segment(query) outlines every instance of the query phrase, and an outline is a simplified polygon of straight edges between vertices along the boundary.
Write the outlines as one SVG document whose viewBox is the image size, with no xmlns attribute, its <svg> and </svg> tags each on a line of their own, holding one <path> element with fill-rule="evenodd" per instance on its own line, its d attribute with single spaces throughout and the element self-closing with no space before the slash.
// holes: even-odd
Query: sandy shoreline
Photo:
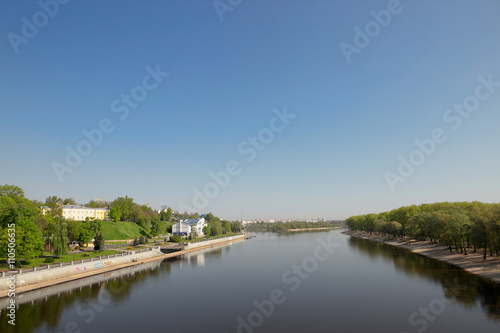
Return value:
<svg viewBox="0 0 500 333">
<path fill-rule="evenodd" d="M 415 253 L 423 255 L 427 257 L 448 263 L 464 269 L 464 270 L 500 284 L 500 257 L 492 256 L 488 255 L 486 260 L 483 260 L 483 256 L 481 251 L 474 253 L 470 249 L 467 256 L 459 252 L 449 252 L 449 249 L 445 246 L 431 243 L 430 241 L 417 241 L 411 238 L 396 238 L 362 232 L 349 230 L 341 233 L 355 237 L 379 242 L 410 250 Z"/>
<path fill-rule="evenodd" d="M 104 268 L 70 276 L 53 280 L 44 281 L 42 282 L 21 287 L 16 287 L 15 294 L 19 294 L 37 289 L 51 286 L 67 282 L 84 278 L 89 276 L 98 275 L 103 273 L 128 267 L 135 266 L 148 262 L 176 257 L 185 254 L 229 243 L 236 241 L 244 240 L 244 238 L 239 238 L 218 243 L 176 252 L 139 260 L 136 262 L 132 262 L 121 264 L 107 268 Z M 8 290 L 0 291 L 0 298 L 7 297 L 9 292 Z"/>
</svg>

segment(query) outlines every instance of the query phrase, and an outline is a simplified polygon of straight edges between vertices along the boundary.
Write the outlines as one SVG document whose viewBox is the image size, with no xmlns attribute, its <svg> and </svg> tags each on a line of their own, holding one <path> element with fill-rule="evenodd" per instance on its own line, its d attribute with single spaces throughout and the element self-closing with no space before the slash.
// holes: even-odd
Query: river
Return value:
<svg viewBox="0 0 500 333">
<path fill-rule="evenodd" d="M 454 267 L 401 249 L 343 235 L 337 230 L 285 234 L 269 233 L 254 233 L 255 238 L 192 253 L 181 259 L 157 261 L 43 289 L 17 296 L 16 329 L 7 323 L 6 312 L 2 308 L 0 332 L 242 332 L 395 332 L 465 332 L 498 333 L 500 329 L 500 286 Z"/>
</svg>

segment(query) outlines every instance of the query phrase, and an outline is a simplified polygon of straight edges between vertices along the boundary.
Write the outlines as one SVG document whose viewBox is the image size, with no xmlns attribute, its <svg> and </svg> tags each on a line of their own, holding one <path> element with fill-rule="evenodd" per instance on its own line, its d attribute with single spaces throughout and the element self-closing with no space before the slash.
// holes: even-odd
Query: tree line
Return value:
<svg viewBox="0 0 500 333">
<path fill-rule="evenodd" d="M 494 251 L 498 257 L 500 253 L 500 203 L 483 203 L 475 201 L 473 202 L 457 202 L 453 203 L 445 202 L 401 207 L 390 211 L 377 214 L 370 214 L 353 216 L 346 219 L 346 224 L 349 229 L 388 235 L 393 237 L 408 236 L 423 240 L 428 240 L 446 245 L 451 252 L 453 248 L 467 255 L 467 249 L 472 248 L 475 253 L 478 249 L 482 249 L 484 259 L 486 259 L 488 251 L 491 257 Z"/>
<path fill-rule="evenodd" d="M 337 221 L 315 222 L 302 222 L 299 221 L 295 222 L 284 222 L 266 223 L 264 222 L 254 223 L 246 225 L 246 230 L 251 231 L 266 231 L 279 232 L 286 231 L 292 229 L 309 229 L 331 227 L 337 227 L 341 225 L 343 221 Z"/>
</svg>

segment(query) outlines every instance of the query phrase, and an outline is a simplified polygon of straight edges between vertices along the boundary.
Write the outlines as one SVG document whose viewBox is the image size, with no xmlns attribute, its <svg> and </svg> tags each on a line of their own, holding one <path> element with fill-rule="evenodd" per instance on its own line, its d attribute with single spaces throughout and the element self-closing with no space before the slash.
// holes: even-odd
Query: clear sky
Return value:
<svg viewBox="0 0 500 333">
<path fill-rule="evenodd" d="M 357 214 L 389 210 L 404 205 L 441 201 L 499 201 L 500 176 L 500 33 L 500 1 L 459 1 L 358 1 L 234 0 L 210 1 L 137 1 L 121 0 L 98 2 L 41 0 L 42 7 L 37 1 L 1 1 L 0 6 L 0 183 L 20 185 L 29 198 L 43 200 L 48 196 L 73 197 L 82 204 L 101 196 L 105 201 L 129 194 L 138 203 L 150 202 L 154 209 L 166 204 L 176 209 L 190 207 L 202 213 L 211 212 L 225 219 L 239 219 L 243 210 L 246 219 L 317 218 L 341 219 Z M 218 184 L 208 175 L 228 168 L 232 174 L 221 175 Z M 66 161 L 69 149 L 81 154 Z M 82 131 L 94 133 L 92 144 Z M 428 144 L 419 149 L 415 139 Z"/>
</svg>

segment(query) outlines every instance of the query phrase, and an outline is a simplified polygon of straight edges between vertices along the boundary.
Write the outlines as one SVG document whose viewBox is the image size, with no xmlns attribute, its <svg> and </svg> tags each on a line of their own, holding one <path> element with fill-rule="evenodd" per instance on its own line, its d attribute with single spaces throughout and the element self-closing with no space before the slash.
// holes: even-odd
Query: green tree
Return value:
<svg viewBox="0 0 500 333">
<path fill-rule="evenodd" d="M 158 236 L 160 233 L 161 229 L 161 225 L 159 217 L 156 215 L 152 217 L 151 222 L 151 235 L 156 236 Z"/>
<path fill-rule="evenodd" d="M 44 242 L 44 244 L 48 247 L 50 252 L 50 238 L 53 232 L 54 228 L 54 218 L 49 214 L 38 214 L 34 216 L 34 222 L 37 228 L 37 229 L 41 231 Z"/>
<path fill-rule="evenodd" d="M 101 231 L 94 236 L 94 252 L 103 252 L 105 249 L 105 241 Z"/>
<path fill-rule="evenodd" d="M 204 226 L 202 230 L 202 231 L 205 236 L 209 236 L 211 233 L 210 227 L 207 225 L 208 226 Z"/>
<path fill-rule="evenodd" d="M 86 205 L 87 207 L 94 208 L 98 208 L 99 206 L 99 202 L 94 200 L 90 200 Z"/>
<path fill-rule="evenodd" d="M 204 217 L 206 221 L 210 224 L 211 224 L 217 221 L 221 221 L 220 220 L 219 218 L 215 216 L 210 212 L 211 213 L 206 214 Z"/>
<path fill-rule="evenodd" d="M 212 236 L 216 236 L 221 234 L 222 232 L 222 225 L 220 220 L 218 221 L 214 221 L 216 222 L 212 223 L 211 234 Z"/>
<path fill-rule="evenodd" d="M 45 205 L 46 206 L 50 208 L 50 210 L 49 214 L 54 217 L 58 216 L 62 216 L 63 214 L 61 204 L 62 206 L 63 201 L 62 199 L 56 196 L 50 196 L 46 198 Z"/>
<path fill-rule="evenodd" d="M 76 205 L 76 202 L 74 198 L 70 197 L 71 198 L 66 198 L 62 201 L 62 205 Z"/>
<path fill-rule="evenodd" d="M 90 229 L 85 226 L 82 225 L 82 227 L 78 236 L 78 242 L 84 244 L 90 243 L 93 237 L 93 236 Z"/>
<path fill-rule="evenodd" d="M 237 222 L 232 222 L 231 225 L 231 231 L 235 233 L 237 233 L 241 232 L 242 226 L 241 222 L 239 221 L 235 221 Z"/>
<path fill-rule="evenodd" d="M 374 230 L 376 233 L 380 233 L 384 234 L 387 233 L 387 223 L 385 220 L 381 219 L 374 221 Z"/>
<path fill-rule="evenodd" d="M 93 237 L 98 233 L 102 232 L 102 221 L 100 220 L 91 220 L 89 221 L 85 221 L 86 224 L 88 224 L 88 228 L 90 231 Z"/>
<path fill-rule="evenodd" d="M 119 197 L 112 202 L 111 201 L 110 208 L 117 207 L 122 217 L 125 220 L 136 220 L 137 214 L 135 210 L 134 210 L 137 205 L 133 202 L 133 198 L 127 196 L 123 197 Z"/>
<path fill-rule="evenodd" d="M 401 236 L 402 226 L 399 222 L 393 221 L 392 221 L 388 223 L 387 228 L 389 230 L 387 230 L 390 235 L 395 237 L 400 236 Z"/>
<path fill-rule="evenodd" d="M 79 243 L 87 243 L 91 242 L 92 238 L 94 238 L 97 233 L 101 232 L 102 228 L 100 220 L 91 220 L 87 221 L 81 222 L 78 238 Z"/>
<path fill-rule="evenodd" d="M 230 222 L 226 221 L 224 224 L 223 233 L 226 234 L 231 232 L 231 226 Z"/>
<path fill-rule="evenodd" d="M 116 206 L 111 208 L 108 215 L 110 219 L 116 221 L 114 222 L 119 222 L 121 215 L 120 210 L 118 206 Z"/>
<path fill-rule="evenodd" d="M 171 208 L 169 207 L 168 207 L 165 218 L 166 218 L 167 221 L 170 221 L 172 218 L 172 214 L 173 212 Z"/>
<path fill-rule="evenodd" d="M 78 241 L 82 225 L 84 222 L 68 220 L 66 221 L 65 221 L 68 234 L 69 242 Z"/>
<path fill-rule="evenodd" d="M 16 265 L 19 264 L 21 257 L 28 262 L 32 259 L 42 254 L 44 241 L 40 232 L 33 222 L 28 219 L 23 219 L 14 225 L 10 225 L 14 228 L 4 228 L 1 233 L 0 242 L 0 257 L 7 257 L 7 251 L 9 242 L 13 239 L 9 238 L 12 232 L 9 233 L 9 229 L 15 229 L 15 243 Z"/>
<path fill-rule="evenodd" d="M 24 197 L 24 193 L 22 189 L 13 185 L 0 186 L 0 236 L 0 257 L 7 257 L 8 233 L 9 229 L 15 229 L 15 245 L 17 258 L 23 258 L 28 261 L 33 258 L 41 254 L 43 251 L 44 240 L 42 234 L 35 223 L 35 217 L 40 224 L 49 224 L 50 219 L 41 217 L 41 213 L 34 203 Z"/>
<path fill-rule="evenodd" d="M 53 253 L 57 256 L 59 256 L 67 254 L 67 249 L 69 241 L 68 238 L 68 233 L 66 225 L 63 218 L 57 216 L 52 239 Z"/>
<path fill-rule="evenodd" d="M 86 205 L 87 207 L 94 208 L 104 208 L 109 206 L 110 205 L 108 202 L 100 200 L 90 200 Z"/>
<path fill-rule="evenodd" d="M 4 184 L 6 185 L 0 186 L 0 196 L 4 196 L 13 198 L 18 197 L 24 197 L 24 191 L 19 187 L 14 185 L 10 185 Z"/>
</svg>

